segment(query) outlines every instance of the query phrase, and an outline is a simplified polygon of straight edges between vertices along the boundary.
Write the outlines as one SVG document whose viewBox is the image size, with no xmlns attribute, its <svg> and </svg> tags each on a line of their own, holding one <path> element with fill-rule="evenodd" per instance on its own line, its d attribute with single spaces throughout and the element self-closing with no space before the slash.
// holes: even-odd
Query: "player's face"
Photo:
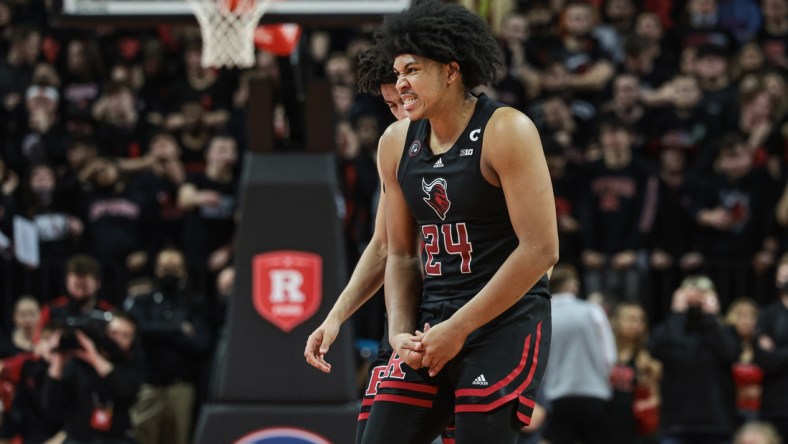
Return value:
<svg viewBox="0 0 788 444">
<path fill-rule="evenodd" d="M 405 111 L 403 102 L 397 89 L 395 84 L 385 84 L 380 87 L 381 93 L 386 104 L 389 108 L 391 112 L 397 120 L 401 120 L 407 116 Z"/>
<path fill-rule="evenodd" d="M 446 78 L 442 77 L 447 65 L 422 57 L 410 54 L 403 54 L 396 57 L 394 61 L 394 70 L 398 77 L 396 87 L 402 100 L 404 109 L 408 117 L 414 121 L 427 117 L 427 111 L 437 103 L 447 90 Z"/>
</svg>

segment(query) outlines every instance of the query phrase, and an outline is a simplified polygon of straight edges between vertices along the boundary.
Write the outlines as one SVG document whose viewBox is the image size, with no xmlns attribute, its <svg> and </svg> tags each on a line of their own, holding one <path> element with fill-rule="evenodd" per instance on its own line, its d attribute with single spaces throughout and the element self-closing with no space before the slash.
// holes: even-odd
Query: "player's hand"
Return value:
<svg viewBox="0 0 788 444">
<path fill-rule="evenodd" d="M 410 367 L 414 369 L 419 369 L 423 367 L 422 360 L 424 356 L 423 351 L 423 347 L 421 342 L 422 334 L 421 336 L 419 331 L 415 336 L 408 333 L 401 333 L 390 337 L 390 343 L 395 353 Z"/>
<path fill-rule="evenodd" d="M 421 341 L 424 348 L 424 358 L 422 362 L 425 367 L 429 367 L 429 375 L 433 377 L 439 373 L 443 368 L 445 364 L 457 355 L 466 341 L 466 335 L 461 333 L 459 329 L 452 328 L 450 321 L 445 321 L 432 327 L 428 324 L 425 324 L 424 335 Z"/>
<path fill-rule="evenodd" d="M 331 344 L 334 342 L 339 331 L 340 323 L 327 319 L 307 338 L 306 347 L 304 353 L 307 363 L 320 370 L 326 373 L 330 373 L 331 369 L 331 364 L 325 361 L 324 357 L 327 353 Z"/>
</svg>

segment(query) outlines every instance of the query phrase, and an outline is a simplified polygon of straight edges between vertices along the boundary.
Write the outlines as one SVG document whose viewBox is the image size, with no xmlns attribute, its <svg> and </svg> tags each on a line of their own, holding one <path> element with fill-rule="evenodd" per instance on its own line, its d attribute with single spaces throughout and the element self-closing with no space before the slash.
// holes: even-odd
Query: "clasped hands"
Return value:
<svg viewBox="0 0 788 444">
<path fill-rule="evenodd" d="M 394 350 L 404 362 L 413 369 L 428 368 L 430 377 L 436 376 L 452 358 L 458 354 L 465 342 L 467 335 L 460 332 L 452 327 L 450 321 L 445 321 L 432 327 L 427 322 L 422 331 L 418 330 L 413 334 L 407 333 L 400 333 L 390 337 L 390 342 Z"/>
</svg>

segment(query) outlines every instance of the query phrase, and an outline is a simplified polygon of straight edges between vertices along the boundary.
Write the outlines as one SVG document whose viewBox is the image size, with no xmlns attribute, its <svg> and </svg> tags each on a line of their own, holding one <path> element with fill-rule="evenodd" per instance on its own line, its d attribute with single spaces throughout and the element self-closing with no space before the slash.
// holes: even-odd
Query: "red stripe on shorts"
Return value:
<svg viewBox="0 0 788 444">
<path fill-rule="evenodd" d="M 517 414 L 518 419 L 524 424 L 527 426 L 528 424 L 529 426 L 531 422 L 531 418 L 528 416 L 518 411 Z"/>
<path fill-rule="evenodd" d="M 498 407 L 509 401 L 516 399 L 523 390 L 529 385 L 532 380 L 538 363 L 539 345 L 541 337 L 541 321 L 537 327 L 536 345 L 535 345 L 529 373 L 527 377 L 523 382 L 515 391 L 487 404 L 463 404 L 457 403 L 455 406 L 455 413 L 462 412 L 486 412 Z M 473 391 L 481 389 L 466 389 L 457 391 L 455 393 L 463 391 Z"/>
<path fill-rule="evenodd" d="M 367 420 L 370 414 L 369 412 L 365 412 L 359 414 L 357 421 L 362 421 Z"/>
<path fill-rule="evenodd" d="M 400 389 L 419 392 L 431 394 L 436 394 L 439 388 L 423 384 L 412 383 L 396 381 L 385 381 L 380 383 L 379 390 L 389 388 Z"/>
<path fill-rule="evenodd" d="M 525 340 L 523 351 L 519 364 L 512 372 L 499 382 L 487 388 L 474 388 L 455 390 L 455 397 L 465 396 L 486 397 L 513 381 L 525 369 L 528 355 L 530 350 L 530 344 L 531 334 Z M 542 321 L 537 324 L 537 336 L 532 367 L 531 368 L 531 377 L 535 368 L 536 360 L 536 356 L 538 353 L 538 346 L 541 335 L 541 329 Z"/>
<path fill-rule="evenodd" d="M 536 402 L 521 395 L 520 394 L 519 399 L 520 403 L 530 408 L 534 408 Z"/>
<path fill-rule="evenodd" d="M 428 408 L 431 408 L 433 404 L 433 401 L 429 400 L 397 395 L 378 394 L 375 398 L 375 402 L 383 401 L 386 402 L 392 402 L 411 405 Z"/>
</svg>

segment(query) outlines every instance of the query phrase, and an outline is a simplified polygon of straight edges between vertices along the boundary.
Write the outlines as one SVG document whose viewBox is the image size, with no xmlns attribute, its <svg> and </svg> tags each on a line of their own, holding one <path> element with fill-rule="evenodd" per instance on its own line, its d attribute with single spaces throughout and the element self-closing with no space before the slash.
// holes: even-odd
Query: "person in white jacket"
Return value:
<svg viewBox="0 0 788 444">
<path fill-rule="evenodd" d="M 580 280 L 574 267 L 566 264 L 556 265 L 550 280 L 550 288 L 552 295 L 552 314 L 553 326 L 551 350 L 542 389 L 545 397 L 549 402 L 547 425 L 545 436 L 552 444 L 573 443 L 608 443 L 608 428 L 606 413 L 612 394 L 610 382 L 610 372 L 616 360 L 616 346 L 612 330 L 606 314 L 600 305 L 577 298 Z"/>
</svg>

